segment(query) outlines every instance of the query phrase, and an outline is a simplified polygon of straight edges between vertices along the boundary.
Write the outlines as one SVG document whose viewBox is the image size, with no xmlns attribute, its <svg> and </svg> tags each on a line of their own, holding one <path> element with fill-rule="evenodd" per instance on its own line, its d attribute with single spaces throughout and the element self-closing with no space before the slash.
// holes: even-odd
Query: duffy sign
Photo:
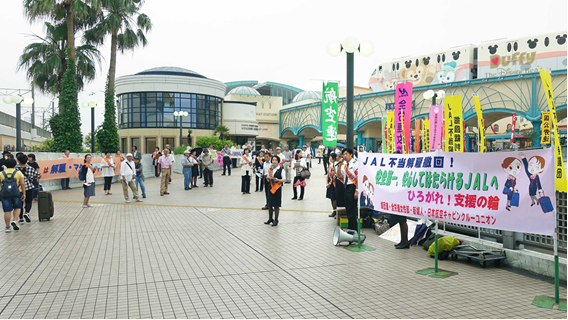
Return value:
<svg viewBox="0 0 568 320">
<path fill-rule="evenodd" d="M 487 228 L 548 235 L 553 235 L 556 224 L 555 194 L 553 153 L 551 149 L 543 149 L 520 152 L 478 153 L 462 153 L 436 152 L 416 154 L 375 154 L 361 153 L 359 159 L 358 180 L 361 207 L 366 207 L 383 212 L 418 218 L 436 219 L 447 222 Z"/>
</svg>

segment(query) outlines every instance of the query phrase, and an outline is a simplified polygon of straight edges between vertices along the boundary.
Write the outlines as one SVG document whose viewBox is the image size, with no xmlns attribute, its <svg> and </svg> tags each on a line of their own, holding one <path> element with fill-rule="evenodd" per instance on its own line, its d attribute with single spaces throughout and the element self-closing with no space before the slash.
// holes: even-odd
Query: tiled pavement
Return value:
<svg viewBox="0 0 568 320">
<path fill-rule="evenodd" d="M 535 295 L 552 295 L 555 289 L 549 283 L 506 270 L 490 267 L 483 269 L 476 263 L 441 261 L 439 267 L 460 273 L 447 279 L 435 279 L 415 274 L 416 270 L 432 266 L 433 262 L 421 248 L 394 250 L 392 243 L 378 238 L 369 230 L 366 245 L 376 248 L 373 252 L 354 253 L 331 245 L 335 221 L 327 217 L 330 205 L 324 197 L 324 176 L 313 173 L 304 202 L 288 201 L 292 193 L 287 184 L 279 227 L 264 226 L 267 214 L 259 209 L 264 203 L 264 194 L 241 195 L 240 176 L 215 176 L 215 187 L 183 191 L 181 179 L 173 179 L 170 196 L 159 197 L 156 179 L 147 179 L 148 197 L 143 204 L 125 204 L 118 185 L 113 185 L 114 195 L 105 197 L 98 187 L 90 209 L 80 209 L 81 190 L 55 191 L 56 213 L 52 221 L 39 223 L 35 220 L 17 232 L 0 235 L 0 318 L 7 318 L 566 318 L 566 312 L 538 308 L 530 305 Z M 561 287 L 561 295 L 566 297 L 566 289 Z"/>
</svg>

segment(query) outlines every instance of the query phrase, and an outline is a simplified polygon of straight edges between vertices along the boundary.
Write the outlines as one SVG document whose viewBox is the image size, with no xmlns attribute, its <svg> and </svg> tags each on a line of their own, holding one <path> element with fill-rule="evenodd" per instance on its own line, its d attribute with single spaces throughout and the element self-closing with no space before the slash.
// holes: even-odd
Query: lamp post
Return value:
<svg viewBox="0 0 568 320">
<path fill-rule="evenodd" d="M 425 91 L 423 94 L 424 99 L 428 99 L 426 100 L 432 99 L 432 105 L 436 105 L 436 100 L 437 98 L 442 99 L 445 97 L 445 92 L 444 90 L 440 90 L 436 92 L 435 93 L 432 89 Z"/>
<path fill-rule="evenodd" d="M 98 108 L 102 108 L 105 106 L 101 103 L 89 102 L 90 103 L 85 102 L 81 105 L 85 108 L 91 108 L 91 153 L 95 154 L 95 107 Z"/>
<path fill-rule="evenodd" d="M 7 96 L 3 98 L 4 103 L 9 104 L 16 104 L 16 151 L 22 151 L 21 148 L 21 104 L 23 103 L 30 106 L 34 102 L 33 98 L 24 98 L 18 94 L 13 96 Z"/>
<path fill-rule="evenodd" d="M 182 128 L 183 122 L 182 124 L 182 119 L 184 116 L 188 116 L 188 112 L 182 111 L 176 111 L 175 110 L 174 115 L 177 119 L 179 116 L 180 140 L 180 146 L 184 145 L 183 144 L 183 135 Z"/>
<path fill-rule="evenodd" d="M 329 43 L 327 47 L 327 52 L 330 56 L 335 57 L 339 55 L 343 50 L 346 54 L 347 60 L 347 85 L 346 108 L 347 139 L 346 144 L 346 148 L 353 148 L 354 144 L 353 142 L 354 138 L 354 92 L 354 55 L 357 51 L 364 56 L 370 56 L 374 51 L 374 45 L 370 42 L 364 42 L 360 44 L 356 38 L 352 36 L 348 36 L 342 43 L 334 42 Z"/>
</svg>

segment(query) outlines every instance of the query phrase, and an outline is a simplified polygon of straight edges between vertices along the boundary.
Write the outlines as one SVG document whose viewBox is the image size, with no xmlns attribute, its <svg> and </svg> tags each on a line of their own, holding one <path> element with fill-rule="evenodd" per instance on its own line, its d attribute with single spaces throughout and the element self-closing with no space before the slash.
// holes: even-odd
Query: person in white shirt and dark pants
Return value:
<svg viewBox="0 0 568 320">
<path fill-rule="evenodd" d="M 126 159 L 126 160 L 122 162 L 120 169 L 120 175 L 121 173 L 123 192 L 126 203 L 130 202 L 129 197 L 128 186 L 132 190 L 133 198 L 138 202 L 143 202 L 139 197 L 135 184 L 135 179 L 136 175 L 135 164 L 133 160 L 133 157 L 131 153 L 128 153 Z"/>
</svg>

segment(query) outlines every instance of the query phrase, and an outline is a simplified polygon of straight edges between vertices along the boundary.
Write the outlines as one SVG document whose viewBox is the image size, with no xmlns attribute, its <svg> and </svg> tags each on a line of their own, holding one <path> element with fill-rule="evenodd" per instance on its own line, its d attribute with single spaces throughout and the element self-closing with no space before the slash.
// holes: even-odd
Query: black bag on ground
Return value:
<svg viewBox="0 0 568 320">
<path fill-rule="evenodd" d="M 425 240 L 422 245 L 424 249 L 424 250 L 428 250 L 432 244 L 433 243 L 435 242 L 435 234 L 433 233 L 431 233 Z"/>
<path fill-rule="evenodd" d="M 52 216 L 53 218 L 54 210 L 54 205 L 52 196 L 51 192 L 43 191 L 38 193 L 38 221 L 47 220 L 49 221 Z"/>
</svg>

